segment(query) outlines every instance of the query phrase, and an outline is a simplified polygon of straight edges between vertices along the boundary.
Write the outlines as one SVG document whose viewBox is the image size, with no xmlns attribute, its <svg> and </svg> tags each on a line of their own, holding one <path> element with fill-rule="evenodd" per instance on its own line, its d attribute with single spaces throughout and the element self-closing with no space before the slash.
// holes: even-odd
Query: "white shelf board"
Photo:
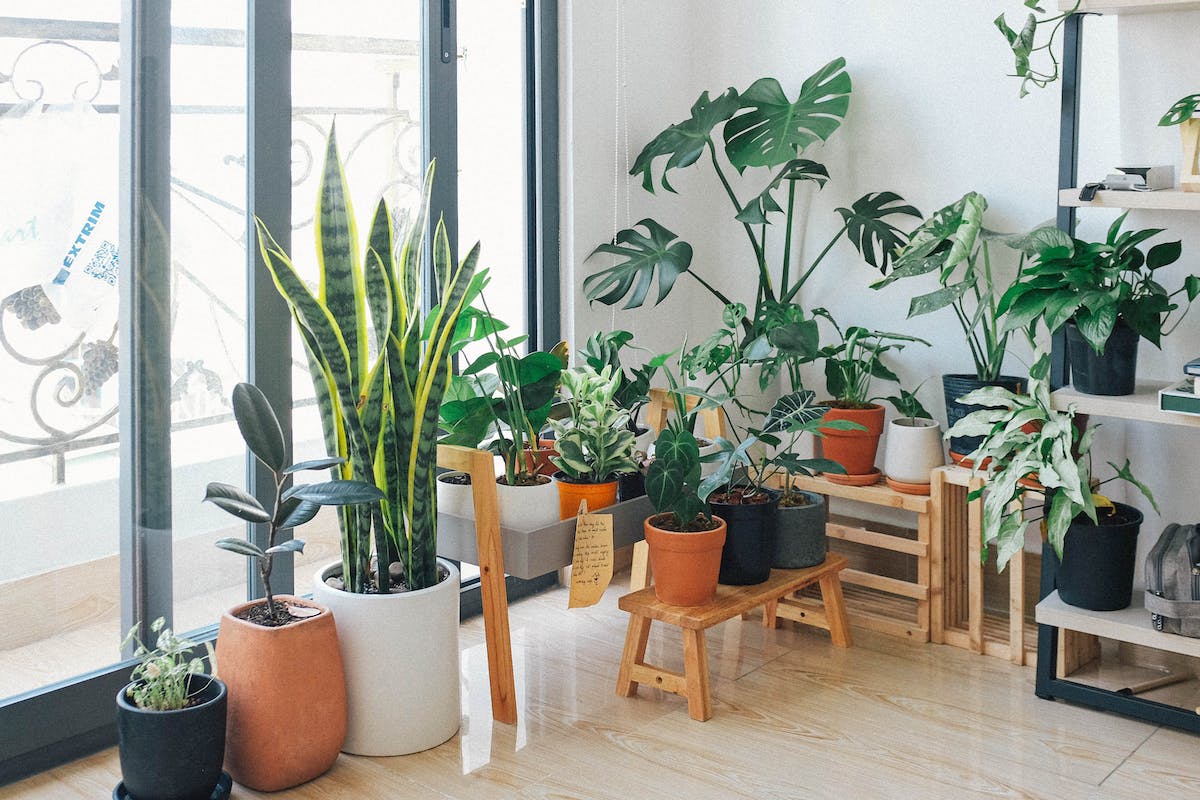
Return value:
<svg viewBox="0 0 1200 800">
<path fill-rule="evenodd" d="M 1193 0 L 1082 0 L 1077 11 L 1107 14 L 1128 14 L 1159 13 L 1195 10 L 1200 9 L 1200 3 Z M 1068 11 L 1075 7 L 1075 0 L 1059 0 L 1059 10 Z"/>
<path fill-rule="evenodd" d="M 1079 200 L 1080 188 L 1060 189 L 1058 205 L 1066 207 L 1097 207 L 1130 209 L 1200 211 L 1200 192 L 1185 192 L 1177 189 L 1146 192 L 1124 191 L 1098 191 L 1094 200 L 1090 202 Z"/>
<path fill-rule="evenodd" d="M 1200 415 L 1165 412 L 1159 409 L 1157 392 L 1169 384 L 1138 382 L 1135 394 L 1126 396 L 1106 396 L 1083 394 L 1070 387 L 1064 387 L 1057 390 L 1051 396 L 1052 404 L 1056 409 L 1063 410 L 1071 403 L 1075 404 L 1078 412 L 1107 417 L 1190 427 L 1200 427 Z"/>
<path fill-rule="evenodd" d="M 1149 614 L 1145 609 L 1142 593 L 1136 591 L 1131 605 L 1126 609 L 1110 612 L 1091 611 L 1068 605 L 1060 599 L 1058 592 L 1054 591 L 1037 604 L 1035 620 L 1039 623 L 1189 656 L 1200 657 L 1200 639 L 1160 632 L 1153 629 Z"/>
</svg>

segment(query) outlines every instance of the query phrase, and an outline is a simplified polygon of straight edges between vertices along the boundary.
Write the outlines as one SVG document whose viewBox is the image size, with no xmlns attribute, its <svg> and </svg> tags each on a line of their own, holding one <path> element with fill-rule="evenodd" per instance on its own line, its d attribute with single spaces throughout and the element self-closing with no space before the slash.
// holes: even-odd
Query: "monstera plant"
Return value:
<svg viewBox="0 0 1200 800">
<path fill-rule="evenodd" d="M 600 245 L 593 253 L 614 256 L 617 262 L 585 278 L 584 291 L 589 301 L 613 305 L 624 301 L 624 309 L 641 308 L 657 280 L 656 304 L 666 299 L 680 276 L 689 275 L 725 307 L 743 305 L 749 310 L 741 324 L 747 339 L 763 338 L 776 345 L 784 339 L 795 358 L 815 357 L 818 346 L 816 323 L 801 312 L 797 303 L 801 288 L 841 239 L 846 238 L 872 267 L 885 268 L 893 251 L 907 239 L 891 220 L 904 216 L 919 217 L 920 212 L 891 191 L 868 193 L 847 207 L 836 208 L 843 222 L 823 250 L 807 265 L 796 262 L 794 240 L 801 217 L 799 197 L 802 182 L 821 187 L 831 178 L 825 166 L 802 155 L 808 147 L 828 140 L 841 125 L 850 103 L 851 81 L 842 58 L 834 59 L 805 80 L 796 99 L 789 99 L 776 78 L 760 78 L 742 92 L 731 87 L 714 99 L 705 91 L 692 106 L 690 117 L 665 129 L 642 149 L 629 173 L 642 176 L 643 189 L 654 194 L 656 182 L 671 193 L 670 173 L 707 159 L 731 208 L 732 216 L 749 245 L 756 274 L 754 297 L 738 304 L 693 269 L 693 246 L 652 218 L 643 219 L 632 228 L 619 231 L 611 242 Z M 765 170 L 765 180 L 751 197 L 740 196 L 730 179 L 730 171 L 744 177 L 749 170 Z M 782 244 L 767 233 L 782 218 Z"/>
</svg>

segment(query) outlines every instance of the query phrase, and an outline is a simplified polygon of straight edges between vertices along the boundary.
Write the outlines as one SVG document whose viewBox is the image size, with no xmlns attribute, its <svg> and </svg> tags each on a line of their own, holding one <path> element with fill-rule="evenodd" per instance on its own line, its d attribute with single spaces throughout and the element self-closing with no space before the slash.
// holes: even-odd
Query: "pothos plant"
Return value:
<svg viewBox="0 0 1200 800">
<path fill-rule="evenodd" d="M 616 256 L 618 262 L 587 277 L 583 285 L 588 301 L 614 305 L 624 300 L 625 309 L 641 308 L 657 278 L 656 305 L 668 296 L 680 276 L 687 274 L 725 307 L 740 303 L 750 310 L 740 324 L 747 340 L 785 335 L 808 346 L 810 358 L 816 348 L 816 324 L 803 316 L 797 304 L 801 288 L 842 238 L 846 238 L 872 267 L 884 267 L 905 236 L 892 221 L 921 214 L 892 191 L 868 193 L 847 207 L 836 208 L 842 224 L 821 252 L 805 266 L 794 258 L 804 203 L 799 202 L 802 183 L 822 187 L 830 178 L 826 166 L 802 156 L 808 147 L 826 141 L 840 127 L 849 106 L 851 83 L 843 58 L 836 58 L 805 79 L 795 100 L 789 99 L 776 78 L 761 78 L 741 92 L 731 87 L 714 99 L 705 91 L 692 106 L 690 117 L 666 128 L 641 150 L 629 173 L 642 176 L 643 189 L 654 194 L 656 178 L 663 189 L 674 192 L 669 173 L 707 160 L 729 205 L 733 222 L 740 227 L 750 248 L 756 276 L 753 300 L 728 297 L 693 268 L 693 246 L 650 217 L 616 233 L 612 242 L 602 244 L 592 253 Z M 730 171 L 744 177 L 748 170 L 766 170 L 761 187 L 748 198 L 738 193 L 730 179 Z M 768 232 L 782 214 L 782 245 Z M 656 176 L 656 164 L 666 159 Z"/>
<path fill-rule="evenodd" d="M 993 21 L 1008 43 L 1015 60 L 1013 77 L 1021 78 L 1020 98 L 1029 94 L 1030 86 L 1044 88 L 1059 79 L 1060 63 L 1054 49 L 1056 39 L 1067 19 L 1078 11 L 1081 0 L 1076 0 L 1071 8 L 1054 15 L 1047 16 L 1047 11 L 1042 7 L 1046 0 L 1022 0 L 1029 12 L 1020 30 L 1014 30 L 1008 23 L 1003 13 Z M 1042 52 L 1049 66 L 1034 66 L 1034 60 Z"/>
<path fill-rule="evenodd" d="M 277 417 L 264 394 L 253 384 L 240 383 L 233 389 L 232 402 L 234 417 L 245 443 L 255 458 L 271 471 L 274 483 L 274 497 L 271 510 L 266 509 L 256 497 L 232 485 L 220 482 L 209 482 L 204 500 L 251 524 L 267 526 L 266 548 L 244 538 L 221 538 L 216 543 L 217 547 L 254 559 L 264 588 L 266 616 L 255 620 L 267 626 L 283 625 L 291 621 L 293 614 L 275 605 L 271 582 L 275 555 L 304 551 L 305 541 L 294 538 L 282 542 L 277 540 L 281 531 L 297 527 L 312 520 L 323 505 L 338 506 L 376 503 L 386 497 L 373 483 L 351 480 L 336 480 L 284 488 L 289 477 L 301 471 L 329 469 L 341 465 L 345 459 L 341 457 L 328 457 L 289 465 L 288 448 Z"/>
</svg>

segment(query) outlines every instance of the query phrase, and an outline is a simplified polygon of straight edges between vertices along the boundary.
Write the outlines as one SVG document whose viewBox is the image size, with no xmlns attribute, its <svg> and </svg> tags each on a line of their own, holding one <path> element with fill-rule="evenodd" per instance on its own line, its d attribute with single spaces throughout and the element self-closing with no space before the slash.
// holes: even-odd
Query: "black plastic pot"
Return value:
<svg viewBox="0 0 1200 800">
<path fill-rule="evenodd" d="M 1086 609 L 1100 611 L 1119 610 L 1130 606 L 1136 561 L 1138 535 L 1144 515 L 1134 507 L 1116 502 L 1117 512 L 1124 521 L 1118 524 L 1097 526 L 1082 514 L 1072 522 L 1065 536 L 1061 562 L 1050 546 L 1045 548 L 1051 561 L 1057 561 L 1056 584 L 1061 599 L 1067 604 Z"/>
<path fill-rule="evenodd" d="M 1139 334 L 1118 319 L 1102 352 L 1098 354 L 1084 338 L 1074 322 L 1066 324 L 1066 337 L 1072 384 L 1078 391 L 1085 394 L 1109 396 L 1123 396 L 1135 393 L 1138 342 Z"/>
<path fill-rule="evenodd" d="M 621 502 L 646 495 L 645 484 L 645 477 L 643 473 L 639 471 L 618 474 L 618 501 Z"/>
<path fill-rule="evenodd" d="M 997 386 L 1006 388 L 1016 393 L 1025 393 L 1027 384 L 1024 378 L 1009 376 L 1001 376 L 993 381 L 981 381 L 972 374 L 943 374 L 942 378 L 947 416 L 947 429 L 972 412 L 979 410 L 977 406 L 966 405 L 958 402 L 958 398 L 963 396 L 976 389 L 991 386 Z M 952 456 L 964 457 L 976 450 L 984 440 L 982 436 L 971 437 L 951 436 L 949 449 Z"/>
<path fill-rule="evenodd" d="M 733 504 L 710 501 L 713 512 L 727 522 L 727 533 L 722 552 L 719 583 L 730 585 L 751 585 L 766 581 L 769 577 L 775 550 L 778 526 L 778 507 L 779 491 L 766 490 L 771 499 L 767 503 Z"/>
<path fill-rule="evenodd" d="M 124 688 L 117 694 L 119 754 L 124 789 L 134 800 L 209 800 L 221 777 L 225 746 L 227 693 L 225 683 L 208 675 L 198 674 L 189 677 L 189 690 L 196 693 L 196 704 L 177 711 L 148 711 L 137 707 L 126 697 Z"/>
<path fill-rule="evenodd" d="M 808 505 L 787 507 L 779 506 L 777 535 L 772 567 L 784 569 L 797 569 L 815 566 L 826 560 L 828 540 L 825 529 L 826 517 L 826 508 L 823 496 L 810 492 L 796 492 L 808 499 Z"/>
</svg>

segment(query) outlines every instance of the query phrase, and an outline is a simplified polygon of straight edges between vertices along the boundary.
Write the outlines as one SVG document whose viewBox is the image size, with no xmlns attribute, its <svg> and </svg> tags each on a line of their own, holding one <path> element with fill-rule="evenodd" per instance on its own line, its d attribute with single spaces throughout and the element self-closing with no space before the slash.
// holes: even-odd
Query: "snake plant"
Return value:
<svg viewBox="0 0 1200 800">
<path fill-rule="evenodd" d="M 317 209 L 316 240 L 320 284 L 315 295 L 261 221 L 257 222 L 260 249 L 277 287 L 290 306 L 308 357 L 328 451 L 346 460 L 335 469 L 335 477 L 372 482 L 386 495 L 378 504 L 343 508 L 340 518 L 342 576 L 348 592 L 390 592 L 388 563 L 401 562 L 407 589 L 421 589 L 437 583 L 435 474 L 439 408 L 450 377 L 460 315 L 480 293 L 486 272 L 476 272 L 480 246 L 476 244 L 458 265 L 453 264 L 447 230 L 439 220 L 430 250 L 437 304 L 423 315 L 421 304 L 427 269 L 425 236 L 434 166 L 431 162 L 425 176 L 421 204 L 406 232 L 397 237 L 386 201 L 377 203 L 362 259 L 345 174 L 331 127 Z M 371 571 L 372 550 L 378 555 L 379 569 Z"/>
</svg>

